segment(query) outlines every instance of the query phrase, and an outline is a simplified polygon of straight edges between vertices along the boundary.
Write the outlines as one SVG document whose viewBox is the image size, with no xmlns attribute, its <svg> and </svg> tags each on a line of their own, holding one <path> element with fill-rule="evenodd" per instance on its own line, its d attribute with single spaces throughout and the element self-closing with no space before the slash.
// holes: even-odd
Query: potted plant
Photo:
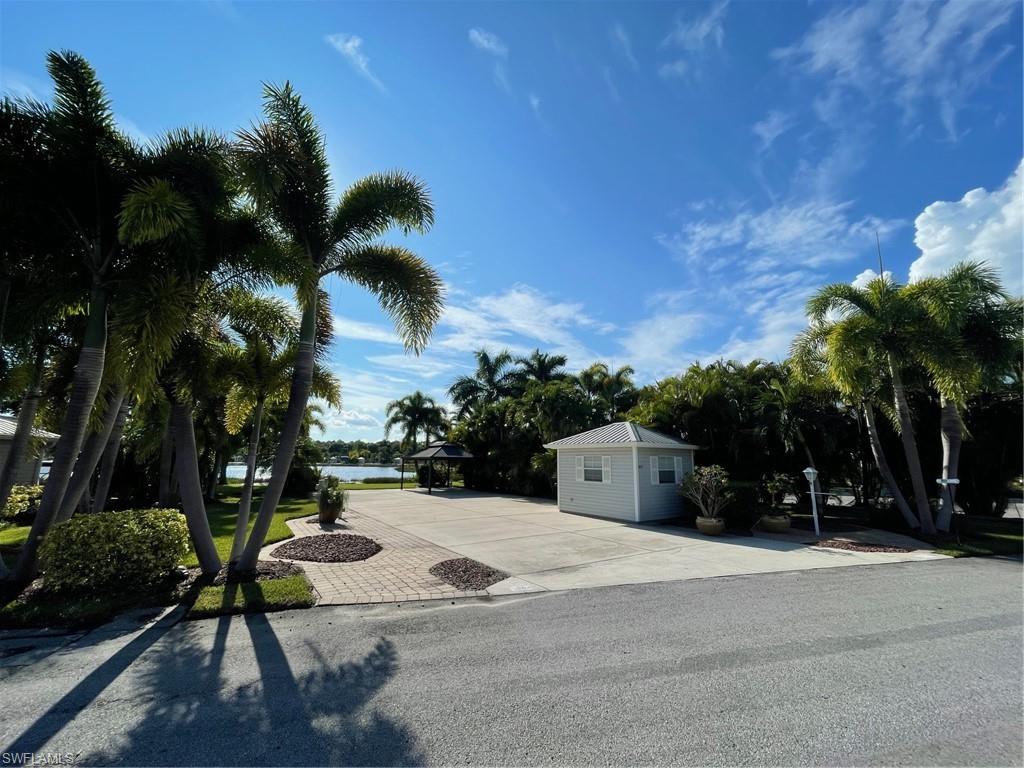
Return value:
<svg viewBox="0 0 1024 768">
<path fill-rule="evenodd" d="M 764 482 L 764 490 L 768 498 L 769 510 L 762 515 L 760 522 L 763 529 L 768 532 L 779 533 L 784 533 L 790 529 L 791 521 L 789 514 L 781 505 L 787 492 L 791 489 L 792 485 L 789 478 L 781 473 L 775 473 Z"/>
<path fill-rule="evenodd" d="M 335 523 L 342 514 L 347 504 L 347 492 L 342 487 L 340 478 L 333 476 L 326 476 L 321 480 L 318 495 L 318 522 L 323 525 Z"/>
<path fill-rule="evenodd" d="M 706 535 L 720 535 L 725 530 L 725 521 L 722 515 L 722 511 L 732 498 L 732 492 L 728 490 L 728 472 L 718 464 L 706 467 L 697 467 L 684 479 L 680 486 L 680 493 L 695 504 L 699 512 L 696 521 L 698 529 Z"/>
</svg>

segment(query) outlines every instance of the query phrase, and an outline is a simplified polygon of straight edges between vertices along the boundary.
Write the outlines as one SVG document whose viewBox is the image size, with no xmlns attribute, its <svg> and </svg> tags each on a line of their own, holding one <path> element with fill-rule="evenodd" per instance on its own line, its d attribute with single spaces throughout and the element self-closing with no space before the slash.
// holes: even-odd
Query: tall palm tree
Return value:
<svg viewBox="0 0 1024 768">
<path fill-rule="evenodd" d="M 403 444 L 411 446 L 413 453 L 418 449 L 418 434 L 423 431 L 425 442 L 429 443 L 431 435 L 441 437 L 446 427 L 444 409 L 438 405 L 433 398 L 417 391 L 400 399 L 388 403 L 386 410 L 388 418 L 384 426 L 384 433 L 387 438 L 395 427 L 401 428 L 403 433 Z"/>
<path fill-rule="evenodd" d="M 906 288 L 885 277 L 878 277 L 862 288 L 843 283 L 824 286 L 808 301 L 807 310 L 811 321 L 824 329 L 821 337 L 829 380 L 841 390 L 856 391 L 858 375 L 863 372 L 863 360 L 876 359 L 884 366 L 892 386 L 894 411 L 911 479 L 918 520 L 924 533 L 933 534 L 935 530 L 915 436 L 913 418 L 904 381 L 904 371 L 911 366 L 919 366 L 927 371 L 939 390 L 949 395 L 962 393 L 962 381 L 971 374 L 960 343 L 930 318 L 919 302 L 914 300 Z M 829 321 L 834 314 L 838 319 Z"/>
<path fill-rule="evenodd" d="M 543 353 L 536 348 L 529 356 L 516 358 L 515 362 L 520 366 L 518 375 L 525 379 L 544 383 L 565 378 L 567 374 L 564 368 L 567 362 L 567 357 L 563 355 Z"/>
<path fill-rule="evenodd" d="M 474 352 L 477 363 L 477 371 L 472 375 L 465 375 L 457 378 L 447 392 L 456 408 L 456 419 L 462 419 L 483 405 L 491 404 L 511 394 L 516 387 L 518 380 L 517 372 L 513 368 L 514 358 L 507 349 L 492 355 L 487 349 L 481 349 Z"/>
<path fill-rule="evenodd" d="M 1022 303 L 1019 298 L 1013 299 L 1003 290 L 995 270 L 977 263 L 965 262 L 955 266 L 942 276 L 927 278 L 907 287 L 908 296 L 921 302 L 930 316 L 949 334 L 962 343 L 971 364 L 976 367 L 978 375 L 967 380 L 975 384 L 963 392 L 964 398 L 959 400 L 946 396 L 940 388 L 940 434 L 943 452 L 942 479 L 957 478 L 960 450 L 963 438 L 963 426 L 960 410 L 966 397 L 998 382 L 1009 374 L 1021 354 Z M 956 485 L 947 485 L 941 497 L 936 526 L 941 531 L 949 531 L 955 501 Z"/>
<path fill-rule="evenodd" d="M 299 338 L 288 403 L 270 479 L 254 527 L 235 569 L 253 571 L 282 492 L 302 423 L 312 383 L 316 339 L 317 285 L 325 275 L 335 274 L 374 293 L 393 320 L 408 349 L 418 352 L 424 348 L 442 311 L 444 294 L 441 278 L 424 260 L 405 248 L 381 243 L 378 238 L 397 226 L 403 232 L 426 232 L 433 223 L 434 211 L 424 184 L 405 173 L 393 172 L 366 177 L 347 189 L 336 204 L 332 202 L 332 189 L 324 137 L 310 111 L 288 82 L 281 86 L 265 85 L 264 121 L 238 133 L 238 158 L 251 196 L 286 235 L 303 268 L 296 278 L 302 312 Z"/>
<path fill-rule="evenodd" d="M 43 153 L 40 175 L 49 187 L 46 197 L 39 202 L 52 212 L 52 224 L 63 232 L 69 259 L 64 274 L 87 290 L 87 321 L 48 480 L 29 535 L 22 549 L 14 577 L 21 582 L 34 576 L 39 545 L 60 510 L 77 457 L 80 453 L 103 375 L 108 337 L 108 306 L 114 284 L 145 274 L 149 262 L 140 261 L 129 243 L 168 235 L 181 225 L 172 199 L 153 200 L 148 220 L 128 239 L 121 230 L 121 207 L 142 179 L 141 152 L 117 129 L 111 105 L 93 69 L 83 57 L 71 51 L 49 52 L 46 65 L 54 84 L 54 97 L 51 105 L 23 104 L 23 113 L 36 121 Z"/>
</svg>

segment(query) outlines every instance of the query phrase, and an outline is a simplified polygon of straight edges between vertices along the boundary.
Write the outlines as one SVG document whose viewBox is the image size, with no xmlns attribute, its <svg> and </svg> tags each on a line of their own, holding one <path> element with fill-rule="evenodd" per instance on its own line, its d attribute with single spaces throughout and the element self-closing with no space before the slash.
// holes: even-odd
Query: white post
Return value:
<svg viewBox="0 0 1024 768">
<path fill-rule="evenodd" d="M 809 484 L 812 506 L 812 513 L 816 537 L 820 537 L 820 528 L 819 524 L 817 504 L 815 488 L 815 481 L 818 474 L 817 470 L 812 467 L 807 467 L 803 472 Z"/>
</svg>

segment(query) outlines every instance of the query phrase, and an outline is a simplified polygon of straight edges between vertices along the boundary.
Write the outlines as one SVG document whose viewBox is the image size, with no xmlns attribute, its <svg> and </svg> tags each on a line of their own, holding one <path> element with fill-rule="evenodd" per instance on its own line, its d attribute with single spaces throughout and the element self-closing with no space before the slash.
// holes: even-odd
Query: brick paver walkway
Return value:
<svg viewBox="0 0 1024 768">
<path fill-rule="evenodd" d="M 298 537 L 334 533 L 352 533 L 368 537 L 381 544 L 382 550 L 367 560 L 349 563 L 324 563 L 293 561 L 302 567 L 319 595 L 318 605 L 384 603 L 485 596 L 487 591 L 461 591 L 431 575 L 428 569 L 436 563 L 461 555 L 350 509 L 337 525 L 322 529 L 315 517 L 290 520 L 287 524 Z M 278 542 L 263 548 L 260 558 L 287 560 L 273 557 L 270 553 L 284 542 Z"/>
</svg>

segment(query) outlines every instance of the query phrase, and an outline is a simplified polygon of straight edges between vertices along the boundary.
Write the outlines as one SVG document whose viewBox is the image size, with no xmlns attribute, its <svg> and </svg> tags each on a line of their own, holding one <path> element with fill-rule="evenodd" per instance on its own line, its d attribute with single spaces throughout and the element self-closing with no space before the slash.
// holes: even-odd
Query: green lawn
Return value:
<svg viewBox="0 0 1024 768">
<path fill-rule="evenodd" d="M 1024 536 L 1015 533 L 978 531 L 967 534 L 961 534 L 959 540 L 945 541 L 937 546 L 936 552 L 954 557 L 991 556 L 995 555 L 1012 556 L 1021 556 L 1024 552 Z"/>
<path fill-rule="evenodd" d="M 220 499 L 216 502 L 207 502 L 207 514 L 216 547 L 221 559 L 226 561 L 230 553 L 237 518 L 240 483 L 230 483 L 226 486 L 221 486 Z M 271 523 L 265 543 L 272 544 L 292 537 L 292 533 L 286 524 L 287 520 L 315 515 L 317 511 L 316 501 L 309 499 L 281 499 Z M 254 492 L 254 496 L 248 529 L 251 530 L 258 512 L 262 488 L 257 487 Z M 190 552 L 183 564 L 187 566 L 198 566 L 194 552 Z"/>
<path fill-rule="evenodd" d="M 273 611 L 312 607 L 315 603 L 310 582 L 302 574 L 277 579 L 247 583 L 203 587 L 189 614 L 190 619 L 237 613 Z"/>
</svg>

